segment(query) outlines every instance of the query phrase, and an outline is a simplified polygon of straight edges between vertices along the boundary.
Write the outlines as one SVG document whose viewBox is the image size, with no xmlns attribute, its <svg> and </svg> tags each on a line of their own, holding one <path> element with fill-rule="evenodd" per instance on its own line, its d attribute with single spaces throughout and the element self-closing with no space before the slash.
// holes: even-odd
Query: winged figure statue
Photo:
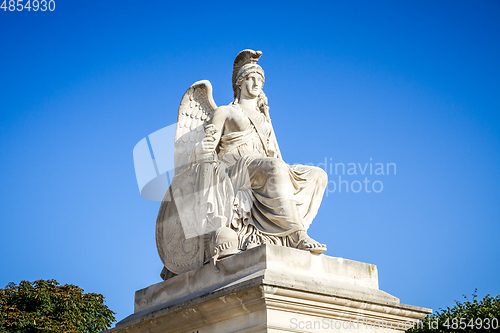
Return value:
<svg viewBox="0 0 500 333">
<path fill-rule="evenodd" d="M 307 231 L 319 208 L 327 183 L 327 175 L 321 168 L 301 165 L 287 165 L 282 158 L 270 118 L 267 98 L 262 90 L 265 79 L 264 71 L 257 63 L 263 52 L 243 49 L 236 57 L 233 66 L 232 85 L 234 93 L 234 101 L 228 105 L 218 107 L 213 100 L 211 83 L 205 80 L 194 83 L 185 93 L 179 107 L 175 140 L 175 175 L 161 205 L 156 224 L 156 239 L 158 251 L 164 266 L 161 276 L 165 279 L 192 270 L 208 262 L 266 243 L 297 248 L 319 254 L 326 251 L 326 246 L 309 237 Z"/>
</svg>

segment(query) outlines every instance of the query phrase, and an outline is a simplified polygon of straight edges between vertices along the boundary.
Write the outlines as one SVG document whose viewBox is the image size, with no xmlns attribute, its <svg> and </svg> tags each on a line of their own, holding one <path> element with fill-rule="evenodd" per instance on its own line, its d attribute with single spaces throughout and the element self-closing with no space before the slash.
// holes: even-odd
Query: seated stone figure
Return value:
<svg viewBox="0 0 500 333">
<path fill-rule="evenodd" d="M 211 94 L 211 84 L 207 81 L 196 82 L 184 95 L 179 111 L 175 147 L 176 174 L 162 204 L 157 222 L 157 243 L 160 256 L 167 270 L 177 274 L 196 268 L 214 256 L 232 254 L 261 244 L 268 243 L 302 249 L 318 254 L 326 251 L 326 247 L 308 236 L 307 231 L 319 208 L 327 183 L 327 175 L 322 169 L 313 166 L 287 165 L 282 159 L 271 122 L 266 96 L 262 90 L 265 79 L 264 70 L 257 64 L 262 52 L 244 49 L 234 60 L 232 81 L 235 101 L 226 106 L 216 107 Z M 169 277 L 164 270 L 162 277 Z"/>
</svg>

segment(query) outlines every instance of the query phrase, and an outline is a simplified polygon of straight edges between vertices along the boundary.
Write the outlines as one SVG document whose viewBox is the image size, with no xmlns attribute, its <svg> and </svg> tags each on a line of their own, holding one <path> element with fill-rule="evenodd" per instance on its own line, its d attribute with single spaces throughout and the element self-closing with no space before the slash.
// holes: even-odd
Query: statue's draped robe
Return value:
<svg viewBox="0 0 500 333">
<path fill-rule="evenodd" d="M 234 197 L 231 226 L 237 231 L 243 241 L 252 235 L 257 235 L 258 242 L 270 242 L 281 245 L 290 246 L 296 246 L 299 239 L 293 236 L 295 232 L 301 230 L 307 230 L 318 210 L 327 184 L 327 175 L 320 167 L 297 165 L 289 166 L 279 157 L 271 157 L 277 149 L 270 121 L 260 112 L 257 117 L 253 116 L 247 128 L 243 131 L 226 134 L 221 137 L 218 155 L 219 160 L 226 165 L 227 176 L 232 185 Z M 259 128 L 260 136 L 254 125 L 254 121 Z M 268 143 L 268 149 L 264 148 L 263 142 Z"/>
</svg>

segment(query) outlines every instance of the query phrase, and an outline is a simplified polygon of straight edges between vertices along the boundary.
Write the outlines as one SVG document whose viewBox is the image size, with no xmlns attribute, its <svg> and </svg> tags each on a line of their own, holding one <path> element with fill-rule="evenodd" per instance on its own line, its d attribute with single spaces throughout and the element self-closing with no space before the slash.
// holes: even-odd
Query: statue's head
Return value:
<svg viewBox="0 0 500 333">
<path fill-rule="evenodd" d="M 265 82 L 265 77 L 263 69 L 257 64 L 247 64 L 240 68 L 240 70 L 238 71 L 236 83 L 236 87 L 241 87 L 241 85 L 245 79 L 252 75 L 253 76 L 259 76 L 259 77 L 263 84 L 264 80 Z"/>
<path fill-rule="evenodd" d="M 232 85 L 233 86 L 234 98 L 237 99 L 240 94 L 241 90 L 241 85 L 248 76 L 252 74 L 258 74 L 262 79 L 262 84 L 265 79 L 264 70 L 256 63 L 262 54 L 262 52 L 248 49 L 240 52 L 235 59 L 233 66 Z"/>
<path fill-rule="evenodd" d="M 241 76 L 241 79 L 237 83 L 237 89 L 239 90 L 238 97 L 234 99 L 240 99 L 242 95 L 246 96 L 248 98 L 258 98 L 262 92 L 263 85 L 264 83 L 264 79 L 262 75 L 257 72 L 250 72 L 249 74 Z"/>
<path fill-rule="evenodd" d="M 257 107 L 262 112 L 268 117 L 269 117 L 268 111 L 267 98 L 262 89 L 265 79 L 264 70 L 256 63 L 262 54 L 262 52 L 248 49 L 240 52 L 235 59 L 233 67 L 232 83 L 235 101 L 238 101 L 240 97 L 242 85 L 249 80 L 260 80 L 261 83 L 258 95 Z"/>
</svg>

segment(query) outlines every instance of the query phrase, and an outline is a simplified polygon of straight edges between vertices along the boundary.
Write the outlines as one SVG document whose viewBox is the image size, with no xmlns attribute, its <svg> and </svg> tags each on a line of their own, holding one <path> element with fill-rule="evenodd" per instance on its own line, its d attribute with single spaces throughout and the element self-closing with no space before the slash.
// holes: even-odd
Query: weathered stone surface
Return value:
<svg viewBox="0 0 500 333">
<path fill-rule="evenodd" d="M 263 245 L 221 260 L 218 264 L 220 272 L 216 273 L 211 265 L 207 265 L 136 292 L 135 313 L 121 321 L 110 332 L 197 332 L 201 333 L 248 332 L 330 332 L 344 330 L 352 332 L 392 332 L 404 330 L 404 322 L 414 322 L 429 313 L 429 309 L 400 304 L 399 299 L 379 290 L 377 268 L 373 265 L 344 259 L 312 254 L 308 252 L 286 247 L 271 245 Z M 307 323 L 314 326 L 308 330 Z"/>
</svg>

